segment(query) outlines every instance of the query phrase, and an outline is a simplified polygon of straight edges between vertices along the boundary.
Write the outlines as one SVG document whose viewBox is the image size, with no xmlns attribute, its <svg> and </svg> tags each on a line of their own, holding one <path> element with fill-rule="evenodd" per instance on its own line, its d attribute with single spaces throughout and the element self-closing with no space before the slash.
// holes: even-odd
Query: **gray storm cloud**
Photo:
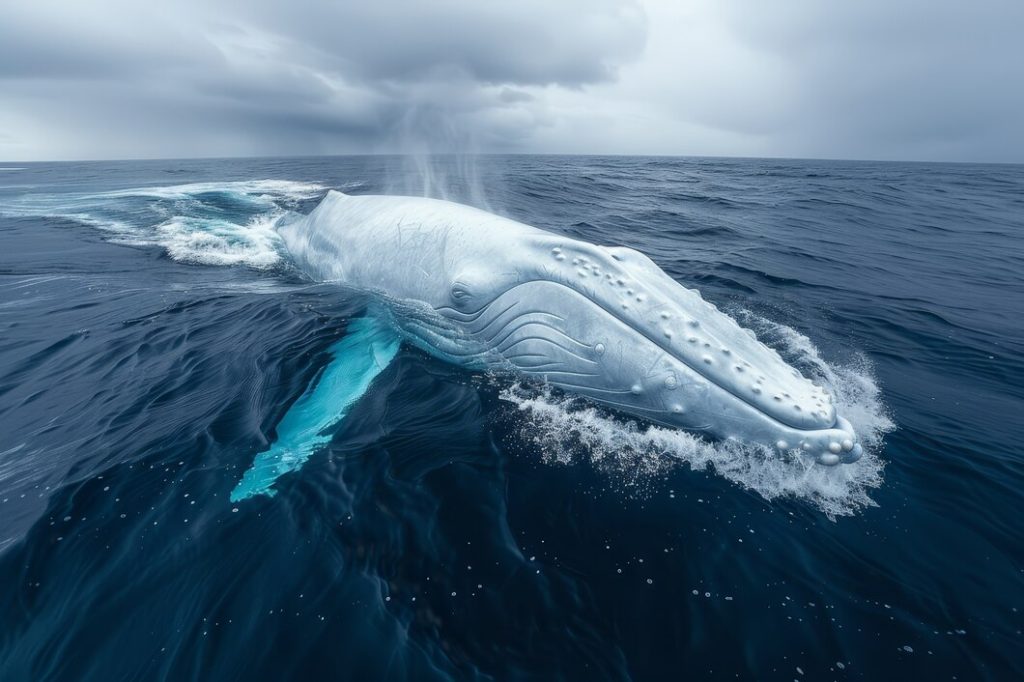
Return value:
<svg viewBox="0 0 1024 682">
<path fill-rule="evenodd" d="M 0 119 L 15 141 L 7 143 L 8 156 L 18 156 L 18 143 L 50 156 L 126 156 L 401 151 L 410 130 L 422 138 L 424 126 L 409 126 L 412 117 L 449 121 L 461 140 L 476 140 L 489 150 L 521 147 L 532 127 L 544 124 L 544 105 L 521 87 L 574 89 L 614 79 L 618 66 L 641 56 L 646 36 L 645 15 L 639 6 L 627 0 L 596 0 L 488 2 L 301 2 L 180 2 L 151 10 L 126 2 L 24 4 L 0 8 L 0 75 L 5 93 Z"/>
<path fill-rule="evenodd" d="M 789 95 L 775 129 L 777 140 L 798 155 L 813 155 L 817 149 L 831 149 L 831 156 L 882 158 L 922 158 L 1024 161 L 1024 88 L 1017 85 L 1024 82 L 1024 3 L 1001 0 L 984 0 L 967 4 L 942 0 L 865 1 L 848 3 L 824 3 L 801 0 L 787 3 L 760 3 L 742 10 L 730 5 L 725 14 L 738 39 L 780 66 Z M 759 122 L 749 116 L 735 125 L 757 126 Z"/>
<path fill-rule="evenodd" d="M 88 3 L 43 0 L 0 4 L 0 160 L 431 151 L 515 151 L 1024 161 L 1024 40 L 1024 4 L 992 0 L 965 5 L 947 0 L 890 2 L 823 3 L 806 0 L 766 3 L 667 0 L 455 1 L 380 0 L 373 2 L 187 0 L 159 5 L 106 0 Z"/>
</svg>

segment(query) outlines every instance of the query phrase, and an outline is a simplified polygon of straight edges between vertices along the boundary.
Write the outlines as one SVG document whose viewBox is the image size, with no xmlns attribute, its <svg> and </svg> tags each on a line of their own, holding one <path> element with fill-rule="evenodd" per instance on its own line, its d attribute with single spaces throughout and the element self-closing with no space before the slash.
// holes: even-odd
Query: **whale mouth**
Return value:
<svg viewBox="0 0 1024 682">
<path fill-rule="evenodd" d="M 679 362 L 737 401 L 760 413 L 766 419 L 777 423 L 779 437 L 770 444 L 780 452 L 796 452 L 803 456 L 808 456 L 824 466 L 854 463 L 863 456 L 863 448 L 850 422 L 835 413 L 832 396 L 814 382 L 810 382 L 794 368 L 784 362 L 773 349 L 769 349 L 774 362 L 784 366 L 792 378 L 808 383 L 824 395 L 829 409 L 824 409 L 826 402 L 816 403 L 822 422 L 818 428 L 809 428 L 785 420 L 786 412 L 782 410 L 767 411 L 748 399 L 749 394 L 736 389 L 737 384 L 730 382 L 718 382 L 718 376 L 706 371 L 706 355 L 702 356 L 702 363 L 695 363 L 686 356 L 672 355 L 673 359 Z M 649 343 L 671 354 L 672 348 L 663 334 L 652 333 L 645 325 L 632 328 Z M 658 412 L 646 416 L 649 421 L 669 426 L 674 426 L 673 420 Z M 602 307 L 602 311 L 628 325 L 630 320 L 614 310 L 608 310 Z M 790 392 L 781 390 L 771 398 L 777 403 L 791 397 Z M 736 323 L 708 303 L 715 314 Z M 748 362 L 734 367 L 752 370 L 753 366 Z M 700 344 L 707 349 L 707 342 Z M 671 383 L 667 376 L 665 382 Z"/>
<path fill-rule="evenodd" d="M 834 399 L 824 388 L 808 380 L 781 358 L 775 350 L 763 345 L 770 353 L 771 364 L 777 370 L 781 367 L 798 383 L 809 384 L 813 389 L 812 398 L 824 396 L 813 403 L 821 420 L 809 429 L 807 420 L 793 419 L 793 415 L 782 406 L 793 394 L 782 388 L 772 395 L 772 401 L 783 409 L 766 410 L 758 403 L 750 400 L 751 393 L 756 397 L 764 392 L 736 390 L 740 383 L 720 380 L 721 375 L 707 371 L 709 354 L 703 354 L 700 363 L 693 362 L 692 355 L 674 355 L 670 336 L 650 329 L 648 325 L 633 326 L 634 331 L 653 345 L 662 349 L 676 360 L 740 402 L 759 412 L 767 419 L 778 423 L 779 436 L 771 445 L 781 452 L 797 452 L 827 466 L 857 462 L 863 455 L 863 449 L 850 422 L 837 414 L 832 404 Z M 722 318 L 743 331 L 744 335 L 753 337 L 753 332 L 739 327 L 737 323 L 709 303 L 704 303 L 707 316 Z M 747 361 L 732 366 L 737 374 L 756 372 L 758 368 Z M 601 307 L 603 311 L 629 325 L 630 319 L 618 311 Z M 648 417 L 649 421 L 672 426 L 672 421 L 657 413 Z M 799 416 L 804 411 L 798 402 L 794 401 L 788 406 Z M 727 346 L 721 346 L 718 351 L 725 356 L 733 356 Z M 712 344 L 704 340 L 699 344 L 706 352 Z M 689 335 L 688 344 L 694 345 Z M 708 325 L 706 316 L 703 325 Z"/>
</svg>

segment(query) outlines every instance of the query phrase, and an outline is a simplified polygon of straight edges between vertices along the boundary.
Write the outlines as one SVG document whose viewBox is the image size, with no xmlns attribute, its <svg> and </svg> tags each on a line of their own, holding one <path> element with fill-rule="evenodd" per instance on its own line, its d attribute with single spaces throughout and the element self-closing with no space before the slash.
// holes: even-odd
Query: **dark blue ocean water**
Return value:
<svg viewBox="0 0 1024 682">
<path fill-rule="evenodd" d="M 416 160 L 385 157 L 0 165 L 0 680 L 612 679 L 1020 679 L 1024 674 L 1024 322 L 1024 167 L 809 161 L 515 156 Z M 358 295 L 308 283 L 289 265 L 273 227 L 313 207 L 330 187 L 353 193 L 422 193 L 462 200 L 553 231 L 643 250 L 675 278 L 744 321 L 790 361 L 833 386 L 843 410 L 872 446 L 861 463 L 829 470 L 749 459 L 711 443 L 703 446 L 505 379 L 468 374 L 405 348 L 337 428 L 328 447 L 277 482 L 278 495 L 230 503 L 228 495 L 288 410 L 329 360 L 327 351 L 369 303 Z"/>
</svg>

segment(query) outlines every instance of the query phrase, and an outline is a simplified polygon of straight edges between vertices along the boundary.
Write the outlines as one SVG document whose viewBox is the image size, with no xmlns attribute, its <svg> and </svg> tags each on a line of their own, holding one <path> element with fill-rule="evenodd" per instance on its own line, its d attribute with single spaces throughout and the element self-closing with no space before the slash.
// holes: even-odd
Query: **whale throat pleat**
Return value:
<svg viewBox="0 0 1024 682">
<path fill-rule="evenodd" d="M 292 406 L 277 427 L 277 439 L 269 450 L 259 454 L 229 496 L 233 502 L 262 494 L 272 496 L 276 493 L 272 487 L 279 477 L 301 467 L 316 450 L 331 440 L 329 429 L 339 423 L 396 355 L 400 342 L 398 335 L 390 325 L 374 316 L 366 316 L 354 320 L 349 326 L 347 335 L 329 349 L 332 359 L 319 376 Z"/>
</svg>

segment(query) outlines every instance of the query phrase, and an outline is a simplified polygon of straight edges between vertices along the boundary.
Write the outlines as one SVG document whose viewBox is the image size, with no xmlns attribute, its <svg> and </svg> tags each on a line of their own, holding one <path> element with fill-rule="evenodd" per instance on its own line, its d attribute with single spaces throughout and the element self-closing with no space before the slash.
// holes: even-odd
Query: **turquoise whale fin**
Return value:
<svg viewBox="0 0 1024 682">
<path fill-rule="evenodd" d="M 401 340 L 386 322 L 369 315 L 355 319 L 350 325 L 346 335 L 329 349 L 332 361 L 287 412 L 277 427 L 277 440 L 270 449 L 259 454 L 230 495 L 230 500 L 235 502 L 260 494 L 274 496 L 273 485 L 281 475 L 299 469 L 317 448 L 329 442 L 331 436 L 323 433 L 344 418 L 351 407 L 369 388 L 374 378 L 384 370 L 396 355 Z"/>
</svg>

